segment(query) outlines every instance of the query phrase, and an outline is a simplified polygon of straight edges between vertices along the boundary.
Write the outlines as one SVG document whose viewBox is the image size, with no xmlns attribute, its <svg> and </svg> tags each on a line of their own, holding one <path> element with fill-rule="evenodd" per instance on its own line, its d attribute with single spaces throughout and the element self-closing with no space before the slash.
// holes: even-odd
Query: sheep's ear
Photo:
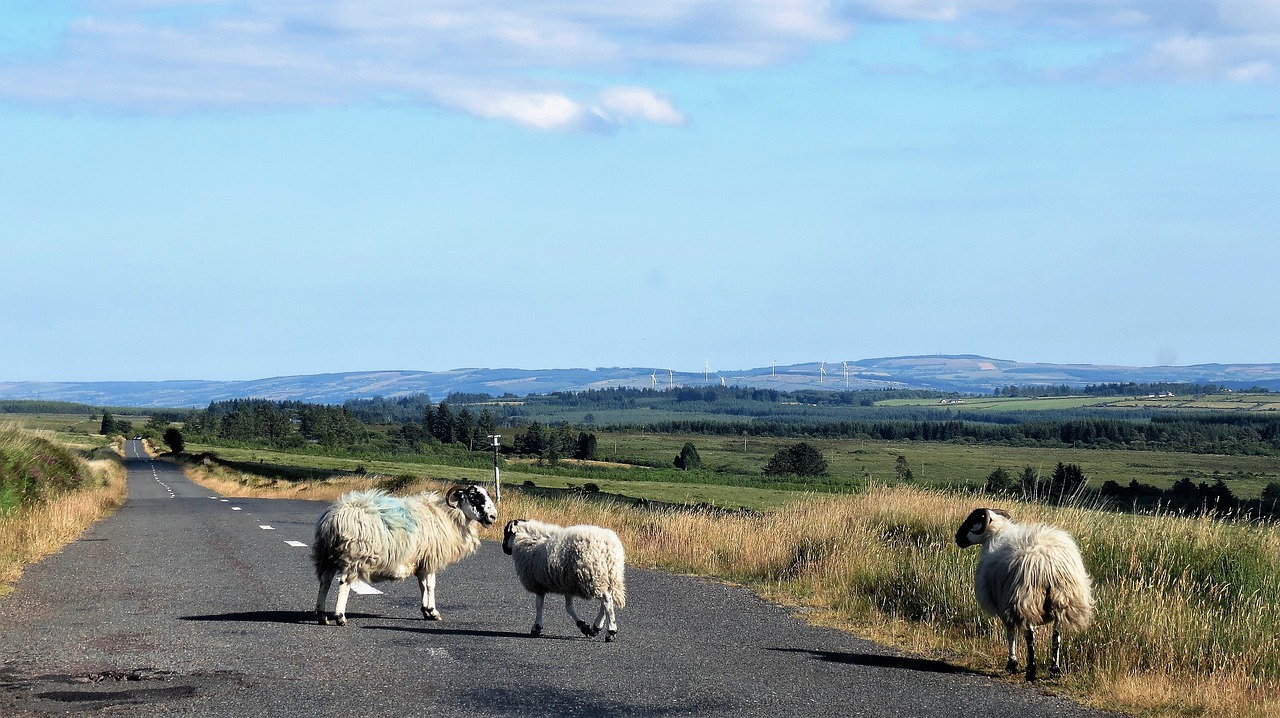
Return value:
<svg viewBox="0 0 1280 718">
<path fill-rule="evenodd" d="M 1007 519 L 1012 520 L 1012 517 L 1010 513 L 1004 510 L 1000 509 L 990 509 L 989 511 L 992 513 L 997 514 Z"/>
</svg>

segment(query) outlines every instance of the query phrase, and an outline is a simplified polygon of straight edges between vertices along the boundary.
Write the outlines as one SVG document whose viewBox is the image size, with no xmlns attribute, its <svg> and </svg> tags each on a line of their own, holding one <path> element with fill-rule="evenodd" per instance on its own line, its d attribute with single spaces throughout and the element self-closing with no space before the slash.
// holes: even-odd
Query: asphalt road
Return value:
<svg viewBox="0 0 1280 718">
<path fill-rule="evenodd" d="M 546 634 L 530 638 L 533 598 L 520 587 L 495 527 L 479 553 L 441 573 L 436 597 L 444 622 L 422 621 L 414 581 L 377 584 L 384 594 L 351 596 L 346 627 L 318 626 L 312 612 L 317 586 L 308 557 L 313 525 L 324 505 L 305 501 L 225 499 L 193 484 L 168 462 L 148 460 L 136 442 L 128 442 L 129 500 L 116 514 L 92 528 L 81 539 L 26 571 L 13 593 L 0 599 L 0 716 L 56 714 L 246 716 L 432 715 L 437 716 L 979 716 L 983 718 L 1103 715 L 1037 691 L 909 656 L 830 630 L 815 628 L 744 591 L 709 581 L 635 569 L 628 570 L 628 607 L 620 613 L 618 642 L 582 638 L 555 597 L 547 601 Z"/>
</svg>

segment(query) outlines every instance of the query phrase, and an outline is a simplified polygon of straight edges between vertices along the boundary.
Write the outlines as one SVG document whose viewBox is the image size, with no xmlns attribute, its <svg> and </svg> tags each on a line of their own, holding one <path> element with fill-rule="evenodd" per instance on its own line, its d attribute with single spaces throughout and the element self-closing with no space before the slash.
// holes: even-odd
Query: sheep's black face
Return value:
<svg viewBox="0 0 1280 718">
<path fill-rule="evenodd" d="M 961 525 L 955 537 L 957 545 L 961 548 L 966 548 L 980 542 L 976 537 L 980 537 L 986 530 L 988 521 L 988 509 L 979 508 L 974 510 Z"/>
<path fill-rule="evenodd" d="M 487 528 L 496 522 L 498 515 L 496 506 L 491 499 L 485 489 L 479 486 L 473 485 L 464 487 L 459 486 L 450 491 L 448 498 L 449 505 L 460 509 L 471 520 L 477 521 Z"/>
<path fill-rule="evenodd" d="M 956 534 L 956 542 L 959 547 L 965 548 L 982 542 L 984 536 L 988 530 L 993 515 L 997 515 L 1006 519 L 1011 519 L 1010 514 L 1000 509 L 992 509 L 980 508 L 974 510 L 961 525 Z"/>
<path fill-rule="evenodd" d="M 520 520 L 510 520 L 504 528 L 503 550 L 507 555 L 511 555 L 513 551 L 512 545 L 516 527 L 520 524 Z"/>
</svg>

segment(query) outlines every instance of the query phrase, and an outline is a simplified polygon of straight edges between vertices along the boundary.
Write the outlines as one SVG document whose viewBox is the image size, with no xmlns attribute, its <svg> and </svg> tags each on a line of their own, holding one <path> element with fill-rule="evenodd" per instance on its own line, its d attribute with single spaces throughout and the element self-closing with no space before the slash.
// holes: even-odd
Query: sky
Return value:
<svg viewBox="0 0 1280 718">
<path fill-rule="evenodd" d="M 637 366 L 699 371 L 921 354 L 974 354 L 1017 361 L 1141 366 L 1280 362 L 1280 3 L 1273 0 L 649 0 L 645 2 L 440 0 L 0 0 L 0 381 L 227 380 L 348 371 Z"/>
</svg>

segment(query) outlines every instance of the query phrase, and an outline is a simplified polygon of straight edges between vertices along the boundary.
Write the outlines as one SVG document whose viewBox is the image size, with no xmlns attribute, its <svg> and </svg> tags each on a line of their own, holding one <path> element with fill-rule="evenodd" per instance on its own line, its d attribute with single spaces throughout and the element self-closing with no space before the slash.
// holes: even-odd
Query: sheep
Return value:
<svg viewBox="0 0 1280 718">
<path fill-rule="evenodd" d="M 510 520 L 504 528 L 503 551 L 513 557 L 518 578 L 526 590 L 535 594 L 536 617 L 530 635 L 539 636 L 542 632 L 544 597 L 548 592 L 565 595 L 566 611 L 586 637 L 596 637 L 607 622 L 606 642 L 614 641 L 617 633 L 616 610 L 625 607 L 625 552 L 617 535 L 613 530 L 591 525 L 562 526 L 526 519 Z M 599 612 L 593 624 L 586 623 L 576 613 L 573 603 L 575 597 L 600 601 Z"/>
<path fill-rule="evenodd" d="M 316 525 L 312 556 L 319 585 L 316 607 L 318 623 L 329 626 L 324 606 L 333 577 L 339 577 L 338 593 L 333 618 L 340 627 L 347 624 L 345 609 L 352 584 L 358 580 L 371 583 L 417 576 L 421 591 L 421 609 L 424 620 L 442 620 L 435 604 L 436 573 L 475 552 L 480 545 L 478 524 L 488 528 L 497 521 L 497 509 L 484 488 L 477 486 L 454 485 L 442 496 L 436 492 L 426 492 L 402 498 L 392 496 L 381 490 L 352 491 L 343 495 L 323 512 Z"/>
<path fill-rule="evenodd" d="M 956 542 L 961 549 L 981 543 L 982 551 L 975 573 L 975 591 L 978 602 L 985 612 L 1000 619 L 1005 628 L 1008 650 L 1006 671 L 1017 672 L 1016 638 L 1018 629 L 1025 633 L 1027 651 L 1026 681 L 1035 681 L 1037 677 L 1033 632 L 1037 626 L 1053 623 L 1050 676 L 1055 679 L 1061 672 L 1061 634 L 1063 630 L 1083 629 L 1091 623 L 1094 609 L 1090 577 L 1086 570 L 1076 544 L 1064 530 L 1041 524 L 1016 524 L 1008 512 L 997 509 L 977 508 L 968 516 L 957 531 Z"/>
</svg>

